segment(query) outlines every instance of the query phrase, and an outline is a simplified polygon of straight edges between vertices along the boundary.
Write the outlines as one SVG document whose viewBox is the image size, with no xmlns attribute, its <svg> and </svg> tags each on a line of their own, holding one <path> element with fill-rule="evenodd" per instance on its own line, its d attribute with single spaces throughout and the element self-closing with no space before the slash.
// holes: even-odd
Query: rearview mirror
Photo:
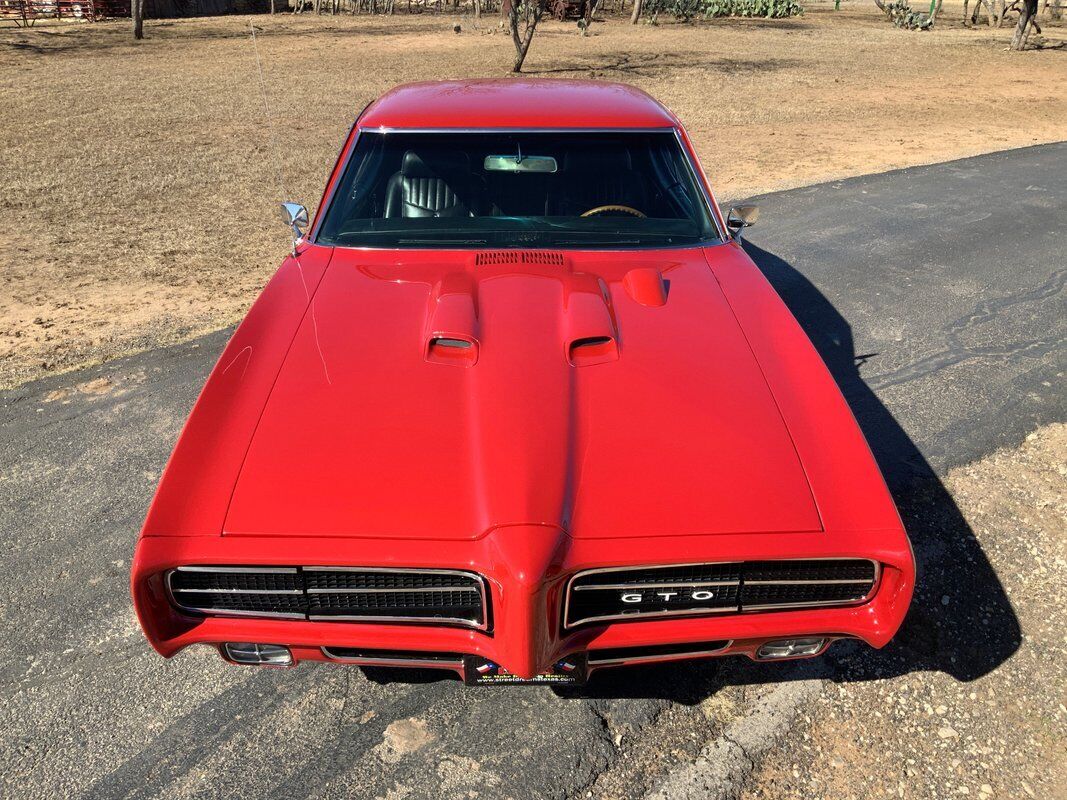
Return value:
<svg viewBox="0 0 1067 800">
<path fill-rule="evenodd" d="M 558 168 L 556 159 L 549 156 L 525 156 L 520 155 L 489 155 L 484 158 L 483 166 L 486 171 L 492 171 L 522 173 L 555 173 Z"/>
<path fill-rule="evenodd" d="M 755 224 L 759 216 L 759 208 L 755 205 L 742 205 L 733 207 L 730 210 L 727 217 L 727 226 L 733 233 L 735 238 L 739 238 L 743 228 L 750 227 Z"/>
</svg>

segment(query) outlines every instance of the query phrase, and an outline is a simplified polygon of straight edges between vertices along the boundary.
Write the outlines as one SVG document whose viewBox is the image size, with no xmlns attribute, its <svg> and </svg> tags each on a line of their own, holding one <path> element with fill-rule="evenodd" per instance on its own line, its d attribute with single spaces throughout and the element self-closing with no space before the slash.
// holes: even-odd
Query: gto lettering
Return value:
<svg viewBox="0 0 1067 800">
<path fill-rule="evenodd" d="M 692 592 L 690 596 L 692 600 L 700 601 L 713 599 L 714 595 L 714 591 L 702 590 L 697 590 Z"/>
<path fill-rule="evenodd" d="M 642 599 L 642 595 L 639 593 L 623 593 L 621 597 L 622 602 L 629 603 L 639 603 Z"/>
<path fill-rule="evenodd" d="M 657 592 L 657 595 L 661 597 L 666 601 L 669 601 L 671 597 L 675 596 L 679 593 L 671 591 L 672 592 Z"/>
</svg>

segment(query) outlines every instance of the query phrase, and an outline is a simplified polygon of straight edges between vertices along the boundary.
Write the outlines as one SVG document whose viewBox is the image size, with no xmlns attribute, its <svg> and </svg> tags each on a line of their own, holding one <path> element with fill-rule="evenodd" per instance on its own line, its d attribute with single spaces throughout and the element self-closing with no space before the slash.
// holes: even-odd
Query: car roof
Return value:
<svg viewBox="0 0 1067 800">
<path fill-rule="evenodd" d="M 456 80 L 413 83 L 395 87 L 368 106 L 359 120 L 360 129 L 383 128 L 419 129 L 455 128 L 470 129 L 497 128 L 537 129 L 576 128 L 653 128 L 674 127 L 679 124 L 674 115 L 655 99 L 639 89 L 625 84 L 599 81 L 547 79 L 505 79 L 501 80 Z"/>
</svg>

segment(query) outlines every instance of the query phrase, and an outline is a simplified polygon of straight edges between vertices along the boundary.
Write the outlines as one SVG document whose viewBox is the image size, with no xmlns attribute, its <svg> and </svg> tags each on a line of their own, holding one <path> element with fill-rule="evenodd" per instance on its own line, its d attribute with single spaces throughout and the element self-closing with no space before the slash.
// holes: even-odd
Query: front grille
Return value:
<svg viewBox="0 0 1067 800">
<path fill-rule="evenodd" d="M 765 561 L 678 565 L 673 566 L 612 568 L 580 573 L 570 580 L 564 610 L 564 626 L 569 627 L 599 621 L 687 615 L 691 616 L 829 605 L 847 605 L 867 600 L 873 592 L 878 576 L 878 564 L 864 559 L 825 559 L 819 560 Z"/>
<path fill-rule="evenodd" d="M 318 567 L 196 567 L 179 567 L 167 574 L 167 584 L 174 604 L 182 610 L 209 615 L 261 616 L 299 619 L 392 622 L 420 622 L 430 624 L 455 624 L 484 630 L 488 628 L 489 612 L 484 580 L 477 574 L 461 571 Z"/>
</svg>

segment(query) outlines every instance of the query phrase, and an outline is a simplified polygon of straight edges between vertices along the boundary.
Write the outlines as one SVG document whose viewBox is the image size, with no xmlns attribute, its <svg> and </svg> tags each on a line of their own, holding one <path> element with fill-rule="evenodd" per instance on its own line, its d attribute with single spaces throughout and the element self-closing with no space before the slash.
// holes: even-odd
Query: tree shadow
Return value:
<svg viewBox="0 0 1067 800">
<path fill-rule="evenodd" d="M 817 678 L 846 682 L 887 678 L 919 671 L 940 670 L 965 683 L 984 676 L 1011 657 L 1021 644 L 1021 628 L 1009 599 L 975 535 L 946 488 L 912 439 L 861 376 L 859 367 L 878 353 L 856 353 L 851 325 L 834 306 L 802 273 L 778 256 L 746 241 L 745 249 L 793 313 L 824 360 L 850 406 L 885 477 L 911 541 L 917 565 L 917 585 L 911 607 L 899 632 L 885 648 L 876 650 L 856 641 L 837 642 L 821 657 L 807 661 L 758 663 L 743 657 L 692 662 L 684 669 L 679 663 L 604 671 L 594 674 L 586 687 L 565 696 L 592 698 L 662 697 L 684 704 L 694 704 L 724 685 L 745 685 Z"/>
</svg>

